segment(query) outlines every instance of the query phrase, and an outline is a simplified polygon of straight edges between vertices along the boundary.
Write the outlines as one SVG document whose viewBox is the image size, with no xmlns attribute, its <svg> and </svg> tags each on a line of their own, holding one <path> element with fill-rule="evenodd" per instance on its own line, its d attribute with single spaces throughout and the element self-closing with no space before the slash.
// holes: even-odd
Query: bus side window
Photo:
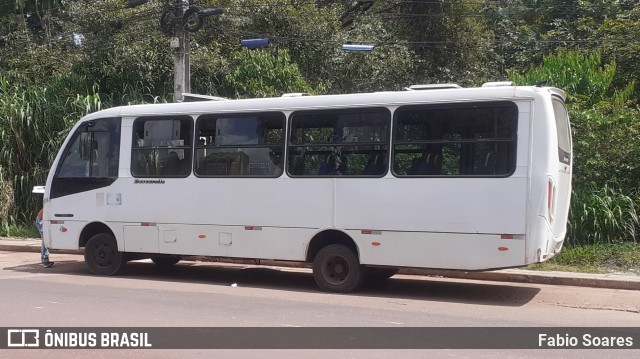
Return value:
<svg viewBox="0 0 640 359">
<path fill-rule="evenodd" d="M 214 114 L 206 114 L 199 117 L 196 124 L 196 137 L 200 139 L 196 147 L 195 155 L 196 159 L 196 175 L 203 177 L 221 177 L 225 176 L 242 177 L 277 177 L 281 175 L 283 164 L 285 115 L 281 113 L 275 112 L 261 112 L 259 113 L 231 114 L 218 115 Z"/>
<path fill-rule="evenodd" d="M 132 152 L 131 172 L 136 177 L 185 177 L 189 175 L 191 169 L 192 135 L 192 120 L 190 116 L 147 116 L 137 118 L 134 123 L 134 138 Z"/>
<path fill-rule="evenodd" d="M 314 110 L 294 112 L 291 117 L 291 125 L 289 143 L 289 160 L 288 173 L 293 176 L 326 177 L 332 177 L 381 176 L 385 174 L 387 166 L 386 158 L 390 126 L 390 113 L 387 109 L 375 108 L 328 110 Z M 305 162 L 303 168 L 296 167 L 295 162 L 299 153 L 305 153 Z"/>
</svg>

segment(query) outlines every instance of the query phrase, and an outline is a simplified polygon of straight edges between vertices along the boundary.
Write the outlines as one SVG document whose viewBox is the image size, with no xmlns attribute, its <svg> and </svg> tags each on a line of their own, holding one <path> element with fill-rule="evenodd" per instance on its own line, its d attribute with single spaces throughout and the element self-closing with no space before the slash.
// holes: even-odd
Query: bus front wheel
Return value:
<svg viewBox="0 0 640 359">
<path fill-rule="evenodd" d="M 126 262 L 125 257 L 122 252 L 118 251 L 116 239 L 111 235 L 106 233 L 100 233 L 91 237 L 86 244 L 84 253 L 85 261 L 92 273 L 98 275 L 105 275 L 109 276 L 118 274 L 121 270 Z"/>
<path fill-rule="evenodd" d="M 362 280 L 362 273 L 360 264 L 357 255 L 349 248 L 343 245 L 337 244 L 332 244 L 321 249 L 314 258 L 313 267 L 313 273 L 315 281 L 321 289 L 326 291 L 343 293 L 351 291 L 357 288 Z"/>
</svg>

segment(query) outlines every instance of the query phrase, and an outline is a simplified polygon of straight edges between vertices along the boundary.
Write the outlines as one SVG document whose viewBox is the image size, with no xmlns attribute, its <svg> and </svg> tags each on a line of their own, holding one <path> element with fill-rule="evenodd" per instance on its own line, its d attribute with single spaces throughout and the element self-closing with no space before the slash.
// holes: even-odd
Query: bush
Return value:
<svg viewBox="0 0 640 359">
<path fill-rule="evenodd" d="M 10 210 L 13 205 L 13 190 L 12 186 L 10 182 L 3 179 L 2 173 L 0 173 L 0 224 L 8 222 Z"/>
<path fill-rule="evenodd" d="M 70 78 L 57 78 L 51 81 L 48 86 L 24 84 L 0 75 L 0 112 L 4 120 L 0 123 L 0 142 L 3 146 L 0 150 L 0 175 L 2 180 L 7 182 L 2 189 L 2 198 L 7 197 L 6 191 L 11 192 L 13 205 L 9 208 L 10 200 L 4 201 L 2 207 L 9 207 L 7 215 L 0 217 L 0 224 L 4 226 L 31 223 L 35 214 L 42 206 L 42 197 L 36 197 L 31 193 L 33 185 L 44 185 L 51 164 L 60 146 L 71 126 L 81 117 L 100 108 L 101 104 L 100 97 L 85 90 L 85 95 L 69 93 L 76 90 L 68 87 Z"/>
<path fill-rule="evenodd" d="M 573 181 L 574 187 L 586 190 L 592 187 L 600 188 L 606 186 L 610 186 L 629 194 L 637 190 L 640 176 L 640 141 L 635 140 L 640 137 L 640 113 L 637 109 L 621 108 L 612 111 L 600 108 L 585 110 L 571 110 L 570 115 L 573 129 L 574 155 Z"/>
<path fill-rule="evenodd" d="M 636 242 L 636 235 L 640 229 L 640 223 L 638 213 L 640 212 L 637 191 L 635 196 L 629 196 L 613 188 L 606 186 L 600 188 L 595 188 L 574 191 L 569 214 L 569 227 L 567 244 L 571 245 L 603 243 Z"/>
</svg>

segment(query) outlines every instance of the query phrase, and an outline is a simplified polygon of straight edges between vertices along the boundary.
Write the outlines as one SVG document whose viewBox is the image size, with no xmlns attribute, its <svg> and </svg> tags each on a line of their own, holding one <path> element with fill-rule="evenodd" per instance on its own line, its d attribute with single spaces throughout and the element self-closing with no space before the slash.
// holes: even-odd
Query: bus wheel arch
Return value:
<svg viewBox="0 0 640 359">
<path fill-rule="evenodd" d="M 92 223 L 83 230 L 80 237 L 80 243 L 84 248 L 84 254 L 85 262 L 93 274 L 98 275 L 105 275 L 109 276 L 118 274 L 123 268 L 126 263 L 126 258 L 124 253 L 118 249 L 117 242 L 113 233 L 107 226 L 101 223 Z"/>
<path fill-rule="evenodd" d="M 342 232 L 334 230 L 328 230 L 318 234 L 313 238 L 309 244 L 307 252 L 307 261 L 313 262 L 313 273 L 315 281 L 322 290 L 333 292 L 343 293 L 351 291 L 357 288 L 361 283 L 363 279 L 363 274 L 362 267 L 359 260 L 359 253 L 355 242 L 346 234 Z"/>
<path fill-rule="evenodd" d="M 115 238 L 113 231 L 105 224 L 100 222 L 92 222 L 84 227 L 80 234 L 79 241 L 79 247 L 85 247 L 90 238 L 97 234 L 101 233 L 105 233 L 110 235 Z"/>
</svg>

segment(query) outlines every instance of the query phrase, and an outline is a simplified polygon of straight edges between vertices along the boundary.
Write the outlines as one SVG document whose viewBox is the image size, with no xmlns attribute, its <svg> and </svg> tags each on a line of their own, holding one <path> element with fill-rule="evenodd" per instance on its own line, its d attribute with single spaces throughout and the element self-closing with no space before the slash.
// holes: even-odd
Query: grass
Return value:
<svg viewBox="0 0 640 359">
<path fill-rule="evenodd" d="M 640 243 L 624 242 L 626 243 L 601 243 L 585 245 L 564 247 L 559 254 L 547 262 L 532 265 L 527 269 L 540 270 L 569 271 L 575 272 L 596 273 L 627 272 L 640 274 Z"/>
<path fill-rule="evenodd" d="M 29 238 L 41 238 L 38 231 L 34 224 L 33 226 L 18 226 L 14 225 L 4 226 L 0 227 L 0 237 L 6 237 Z"/>
</svg>

